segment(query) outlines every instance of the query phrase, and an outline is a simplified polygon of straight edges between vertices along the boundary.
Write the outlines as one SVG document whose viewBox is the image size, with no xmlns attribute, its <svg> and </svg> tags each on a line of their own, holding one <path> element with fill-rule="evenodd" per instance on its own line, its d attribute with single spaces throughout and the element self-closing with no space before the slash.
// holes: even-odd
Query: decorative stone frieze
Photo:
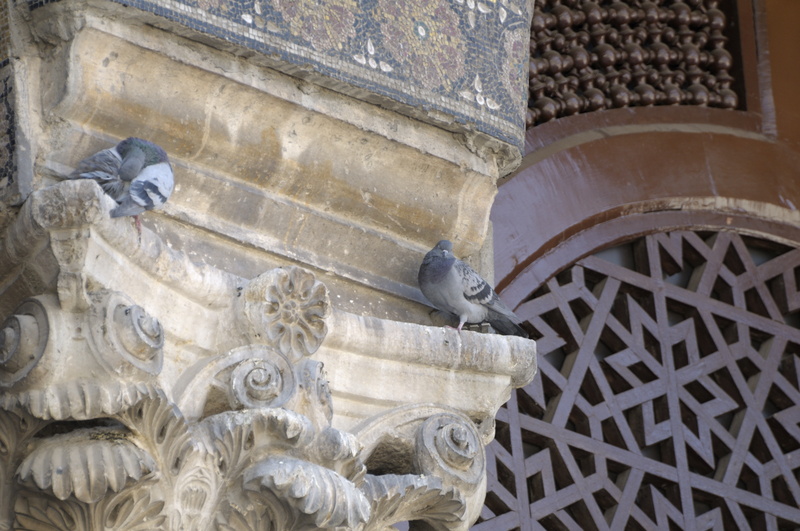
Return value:
<svg viewBox="0 0 800 531">
<path fill-rule="evenodd" d="M 0 265 L 19 272 L 4 289 L 4 319 L 0 333 L 0 529 L 31 530 L 170 529 L 174 530 L 337 529 L 383 530 L 395 522 L 419 520 L 425 529 L 464 530 L 478 517 L 485 492 L 486 470 L 484 446 L 492 436 L 494 413 L 512 389 L 533 379 L 535 344 L 528 340 L 434 328 L 355 315 L 336 309 L 324 284 L 300 266 L 277 268 L 248 280 L 209 266 L 195 265 L 181 252 L 171 250 L 146 227 L 140 237 L 128 220 L 107 217 L 113 201 L 92 181 L 65 181 L 33 193 L 2 237 Z M 384 378 L 398 382 L 397 387 L 379 385 Z M 337 413 L 340 396 L 347 411 Z M 20 302 L 9 310 L 11 294 Z M 329 382 L 322 363 L 334 376 Z M 438 389 L 425 382 L 442 381 Z"/>
</svg>

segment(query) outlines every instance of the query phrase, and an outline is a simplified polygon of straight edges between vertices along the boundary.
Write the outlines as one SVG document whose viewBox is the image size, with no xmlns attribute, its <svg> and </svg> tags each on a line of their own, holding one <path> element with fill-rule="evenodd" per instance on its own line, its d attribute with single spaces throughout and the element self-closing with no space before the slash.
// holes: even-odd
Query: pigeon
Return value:
<svg viewBox="0 0 800 531">
<path fill-rule="evenodd" d="M 161 207 L 168 199 L 174 187 L 173 172 L 166 153 L 161 147 L 147 140 L 130 137 L 111 148 L 103 150 L 80 161 L 77 167 L 67 178 L 72 179 L 91 179 L 98 183 L 107 195 L 113 198 L 119 205 L 110 212 L 111 217 L 134 216 L 137 228 L 141 234 L 139 215 L 143 212 Z"/>
<path fill-rule="evenodd" d="M 527 338 L 529 334 L 519 325 L 522 321 L 506 306 L 488 283 L 468 265 L 455 257 L 452 252 L 452 243 L 446 239 L 438 242 L 434 248 L 426 254 L 419 269 L 418 278 L 419 287 L 427 299 L 438 309 L 454 314 L 459 320 L 458 330 L 460 331 L 465 323 L 477 323 L 488 322 L 500 334 L 521 336 Z"/>
</svg>

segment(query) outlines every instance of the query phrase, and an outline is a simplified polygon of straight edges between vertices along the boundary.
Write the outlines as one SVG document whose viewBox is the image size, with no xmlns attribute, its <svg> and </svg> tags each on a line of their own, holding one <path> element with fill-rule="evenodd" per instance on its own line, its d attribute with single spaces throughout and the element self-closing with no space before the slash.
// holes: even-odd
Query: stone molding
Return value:
<svg viewBox="0 0 800 531">
<path fill-rule="evenodd" d="M 269 266 L 301 262 L 319 270 L 333 271 L 342 283 L 357 284 L 360 290 L 379 290 L 398 300 L 392 317 L 409 321 L 408 301 L 422 302 L 413 271 L 416 261 L 430 246 L 431 235 L 452 237 L 461 256 L 478 254 L 489 230 L 488 219 L 498 177 L 519 162 L 489 139 L 454 137 L 453 133 L 297 79 L 146 24 L 117 5 L 105 10 L 94 4 L 60 2 L 37 9 L 26 23 L 35 37 L 21 53 L 29 60 L 19 85 L 50 88 L 30 97 L 29 115 L 39 120 L 23 131 L 36 142 L 21 155 L 35 171 L 17 178 L 38 189 L 72 170 L 82 157 L 135 133 L 157 143 L 168 152 L 175 171 L 176 191 L 156 218 L 163 234 L 183 234 L 187 226 L 225 237 L 226 242 L 205 240 L 203 260 L 213 264 L 227 241 L 239 247 L 240 273 L 251 278 Z M 397 256 L 391 263 L 353 259 L 360 253 Z"/>
<path fill-rule="evenodd" d="M 140 238 L 128 220 L 108 218 L 111 201 L 93 181 L 65 181 L 32 193 L 4 235 L 0 249 L 0 266 L 12 272 L 0 303 L 5 318 L 0 331 L 0 529 L 276 529 L 384 529 L 398 521 L 418 520 L 413 529 L 465 530 L 478 516 L 485 492 L 485 445 L 492 436 L 493 415 L 514 388 L 531 381 L 535 371 L 535 343 L 524 339 L 440 329 L 355 315 L 334 308 L 327 287 L 308 270 L 298 267 L 275 268 L 249 281 L 208 265 L 196 265 L 145 227 Z M 384 374 L 406 386 L 403 397 L 364 380 Z M 440 379 L 442 388 L 463 386 L 462 396 L 411 383 L 417 377 Z M 339 396 L 349 411 L 336 415 Z M 335 376 L 328 382 L 322 365 Z"/>
</svg>

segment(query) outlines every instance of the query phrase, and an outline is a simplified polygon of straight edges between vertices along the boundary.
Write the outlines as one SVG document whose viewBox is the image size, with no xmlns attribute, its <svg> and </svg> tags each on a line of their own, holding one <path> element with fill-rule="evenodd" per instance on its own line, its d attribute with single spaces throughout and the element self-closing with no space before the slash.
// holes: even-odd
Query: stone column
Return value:
<svg viewBox="0 0 800 531">
<path fill-rule="evenodd" d="M 536 369 L 534 341 L 444 328 L 433 322 L 414 279 L 422 255 L 440 238 L 452 238 L 460 255 L 481 257 L 497 180 L 517 164 L 523 130 L 524 69 L 529 6 L 509 1 L 490 3 L 428 2 L 368 11 L 349 1 L 238 4 L 220 3 L 65 1 L 1 7 L 2 20 L 11 20 L 4 79 L 7 137 L 0 193 L 0 486 L 0 529 L 384 529 L 395 522 L 410 521 L 419 529 L 465 529 L 478 517 L 485 490 L 484 446 L 493 436 L 493 416 L 512 391 L 531 380 Z M 109 218 L 114 202 L 92 181 L 63 181 L 81 159 L 128 136 L 146 137 L 167 149 L 176 175 L 176 189 L 163 210 L 144 213 L 141 234 L 128 218 Z"/>
</svg>

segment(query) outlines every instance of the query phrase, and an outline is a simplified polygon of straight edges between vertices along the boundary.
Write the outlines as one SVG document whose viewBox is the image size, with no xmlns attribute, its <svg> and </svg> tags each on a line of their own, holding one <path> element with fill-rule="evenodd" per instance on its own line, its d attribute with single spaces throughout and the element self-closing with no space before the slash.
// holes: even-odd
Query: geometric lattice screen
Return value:
<svg viewBox="0 0 800 531">
<path fill-rule="evenodd" d="M 730 232 L 688 232 L 657 233 L 583 259 L 536 290 L 517 312 L 536 328 L 540 357 L 539 374 L 529 386 L 518 391 L 497 415 L 497 437 L 489 449 L 489 491 L 481 517 L 473 530 L 647 530 L 800 529 L 800 292 L 800 250 Z"/>
</svg>

